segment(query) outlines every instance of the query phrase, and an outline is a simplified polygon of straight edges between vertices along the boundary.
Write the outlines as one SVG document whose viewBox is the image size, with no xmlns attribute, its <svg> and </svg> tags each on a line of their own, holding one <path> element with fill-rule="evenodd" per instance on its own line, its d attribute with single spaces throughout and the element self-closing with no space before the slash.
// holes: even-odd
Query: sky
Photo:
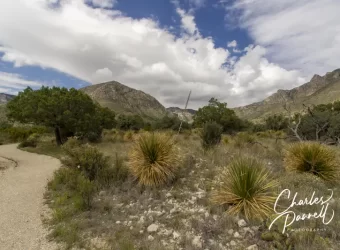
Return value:
<svg viewBox="0 0 340 250">
<path fill-rule="evenodd" d="M 184 106 L 188 93 L 192 91 L 188 108 L 196 109 L 206 105 L 211 96 L 228 103 L 229 107 L 241 106 L 262 100 L 280 89 L 291 89 L 309 81 L 314 74 L 323 75 L 340 67 L 340 0 L 124 0 L 0 0 L 0 92 L 16 94 L 28 86 L 38 90 L 41 86 L 54 86 L 79 88 L 93 84 L 114 80 L 128 86 L 145 92 L 155 97 L 165 106 Z"/>
</svg>

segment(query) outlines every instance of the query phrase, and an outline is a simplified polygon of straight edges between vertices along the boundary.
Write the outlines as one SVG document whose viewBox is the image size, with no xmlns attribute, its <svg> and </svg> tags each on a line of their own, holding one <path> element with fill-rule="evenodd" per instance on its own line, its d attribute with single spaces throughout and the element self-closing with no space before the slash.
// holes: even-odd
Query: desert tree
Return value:
<svg viewBox="0 0 340 250">
<path fill-rule="evenodd" d="M 38 90 L 34 90 L 28 87 L 7 104 L 7 117 L 11 120 L 17 121 L 23 123 L 29 123 L 54 128 L 56 143 L 60 146 L 64 141 L 65 134 L 72 136 L 74 135 L 91 139 L 100 137 L 101 133 L 104 128 L 110 128 L 114 126 L 115 120 L 115 116 L 113 112 L 94 103 L 88 95 L 80 91 L 73 88 L 69 89 L 56 87 L 43 87 Z"/>
<path fill-rule="evenodd" d="M 220 102 L 215 98 L 211 98 L 208 105 L 198 109 L 198 110 L 194 117 L 194 126 L 201 127 L 205 124 L 209 122 L 215 122 L 223 127 L 223 132 L 231 132 L 235 130 L 239 130 L 243 126 L 243 122 L 235 113 L 232 109 L 227 108 L 227 103 Z"/>
</svg>

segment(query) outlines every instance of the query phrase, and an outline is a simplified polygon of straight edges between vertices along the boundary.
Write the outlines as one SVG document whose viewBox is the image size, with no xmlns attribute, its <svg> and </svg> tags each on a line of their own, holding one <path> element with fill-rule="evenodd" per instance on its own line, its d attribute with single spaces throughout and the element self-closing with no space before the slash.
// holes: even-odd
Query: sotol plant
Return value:
<svg viewBox="0 0 340 250">
<path fill-rule="evenodd" d="M 328 146 L 324 145 L 314 142 L 301 142 L 290 145 L 286 150 L 284 161 L 285 167 L 287 171 L 305 172 L 313 174 L 327 181 L 332 181 L 336 180 L 338 176 L 339 164 L 336 158 L 336 154 L 334 150 Z"/>
<path fill-rule="evenodd" d="M 177 164 L 177 159 L 173 140 L 167 135 L 159 133 L 147 133 L 142 135 L 141 135 L 132 148 L 129 159 L 129 168 L 132 174 L 138 181 L 141 186 L 161 186 L 174 178 Z"/>
<path fill-rule="evenodd" d="M 278 184 L 276 180 L 272 179 L 268 170 L 263 166 L 261 162 L 256 159 L 248 157 L 239 157 L 231 162 L 221 177 L 222 184 L 214 189 L 216 190 L 212 195 L 212 203 L 219 205 L 229 205 L 227 213 L 235 215 L 241 213 L 248 219 L 259 219 L 266 218 L 266 216 L 272 212 L 273 203 L 275 202 L 276 197 L 273 191 Z"/>
</svg>

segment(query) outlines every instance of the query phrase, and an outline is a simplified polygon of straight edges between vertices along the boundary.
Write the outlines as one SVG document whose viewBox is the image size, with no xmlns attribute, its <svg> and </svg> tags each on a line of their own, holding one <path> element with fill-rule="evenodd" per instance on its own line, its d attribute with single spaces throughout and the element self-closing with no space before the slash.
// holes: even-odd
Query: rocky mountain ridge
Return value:
<svg viewBox="0 0 340 250">
<path fill-rule="evenodd" d="M 16 96 L 8 94 L 2 93 L 0 93 L 0 104 L 5 104 L 9 101 L 15 97 Z"/>
<path fill-rule="evenodd" d="M 118 113 L 130 114 L 136 114 L 140 115 L 144 118 L 149 119 L 154 119 L 162 117 L 167 114 L 165 107 L 158 101 L 154 97 L 139 90 L 134 89 L 115 81 L 112 81 L 93 85 L 82 88 L 80 90 L 89 95 L 92 99 L 96 101 L 103 106 L 111 109 Z"/>
<path fill-rule="evenodd" d="M 310 81 L 298 87 L 288 90 L 279 90 L 275 93 L 262 101 L 241 107 L 233 108 L 238 116 L 244 119 L 257 120 L 272 114 L 285 112 L 283 106 L 285 103 L 290 106 L 292 111 L 301 111 L 303 107 L 303 104 L 308 105 L 327 103 L 335 101 L 340 99 L 340 69 L 338 69 L 328 73 L 324 76 L 314 75 Z"/>
</svg>

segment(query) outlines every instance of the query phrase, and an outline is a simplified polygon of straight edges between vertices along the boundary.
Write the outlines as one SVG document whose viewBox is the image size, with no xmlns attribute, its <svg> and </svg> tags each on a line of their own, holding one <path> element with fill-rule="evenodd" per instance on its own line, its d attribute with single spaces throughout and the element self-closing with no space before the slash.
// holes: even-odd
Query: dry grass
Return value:
<svg viewBox="0 0 340 250">
<path fill-rule="evenodd" d="M 339 172 L 339 163 L 336 157 L 336 152 L 331 148 L 325 145 L 320 144 L 316 142 L 304 142 L 300 143 L 296 143 L 289 146 L 286 151 L 284 161 L 287 171 L 306 172 L 310 173 L 319 177 L 327 181 L 333 181 L 337 180 Z"/>
</svg>

